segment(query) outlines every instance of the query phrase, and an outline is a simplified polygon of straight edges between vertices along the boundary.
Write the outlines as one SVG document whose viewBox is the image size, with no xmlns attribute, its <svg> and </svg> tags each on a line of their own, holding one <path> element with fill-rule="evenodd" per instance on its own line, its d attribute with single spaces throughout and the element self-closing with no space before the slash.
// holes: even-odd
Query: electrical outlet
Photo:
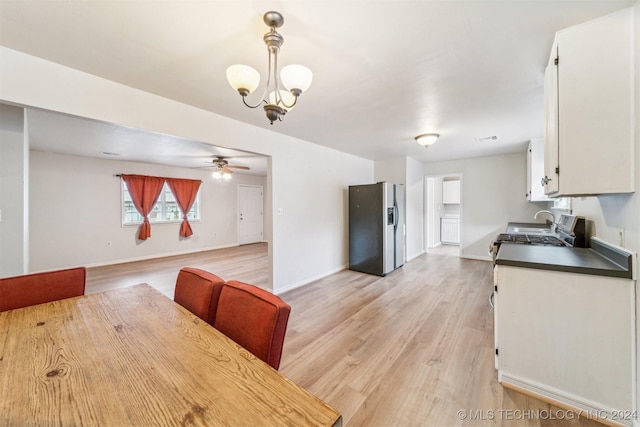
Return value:
<svg viewBox="0 0 640 427">
<path fill-rule="evenodd" d="M 283 208 L 278 208 L 277 211 L 277 215 L 284 215 L 284 211 Z"/>
</svg>

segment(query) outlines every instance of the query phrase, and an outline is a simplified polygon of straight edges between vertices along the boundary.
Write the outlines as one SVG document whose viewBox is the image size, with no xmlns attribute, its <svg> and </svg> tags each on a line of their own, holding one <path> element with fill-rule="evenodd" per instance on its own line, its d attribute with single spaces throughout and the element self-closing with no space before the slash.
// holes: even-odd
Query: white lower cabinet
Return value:
<svg viewBox="0 0 640 427">
<path fill-rule="evenodd" d="M 460 223 L 459 216 L 454 216 L 448 217 L 446 216 L 441 218 L 441 242 L 451 244 L 460 244 L 460 231 L 459 233 Z"/>
<path fill-rule="evenodd" d="M 494 297 L 495 315 L 496 366 L 499 380 L 503 386 L 519 390 L 560 406 L 582 411 L 583 416 L 599 417 L 606 422 L 621 425 L 632 425 L 636 408 L 634 400 L 635 374 L 635 281 L 628 279 L 497 265 L 494 272 L 494 283 L 497 290 Z"/>
</svg>

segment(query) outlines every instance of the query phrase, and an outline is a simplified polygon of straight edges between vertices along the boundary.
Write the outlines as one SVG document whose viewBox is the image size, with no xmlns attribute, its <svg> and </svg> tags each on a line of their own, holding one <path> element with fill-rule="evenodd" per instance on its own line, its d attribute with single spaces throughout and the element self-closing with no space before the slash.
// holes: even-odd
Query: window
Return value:
<svg viewBox="0 0 640 427">
<path fill-rule="evenodd" d="M 160 196 L 156 204 L 149 215 L 149 223 L 175 222 L 180 223 L 182 220 L 180 209 L 168 185 L 165 182 Z M 136 225 L 142 223 L 143 218 L 137 211 L 133 203 L 125 182 L 122 181 L 123 200 L 122 211 L 123 225 Z M 199 190 L 195 201 L 187 216 L 189 221 L 200 220 L 199 197 Z"/>
<path fill-rule="evenodd" d="M 571 212 L 571 198 L 567 197 L 562 197 L 564 198 L 553 198 L 553 209 L 563 210 Z"/>
</svg>

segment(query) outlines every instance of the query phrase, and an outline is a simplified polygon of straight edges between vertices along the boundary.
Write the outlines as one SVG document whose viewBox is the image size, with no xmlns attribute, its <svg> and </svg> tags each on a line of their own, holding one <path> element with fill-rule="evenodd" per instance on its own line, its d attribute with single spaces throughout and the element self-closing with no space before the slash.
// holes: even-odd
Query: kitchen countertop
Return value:
<svg viewBox="0 0 640 427">
<path fill-rule="evenodd" d="M 625 278 L 632 278 L 631 255 L 620 251 L 605 243 L 592 239 L 592 248 L 578 248 L 538 245 L 518 244 L 501 244 L 498 252 L 495 263 L 501 265 L 576 273 Z"/>
<path fill-rule="evenodd" d="M 547 230 L 551 231 L 549 223 L 535 223 L 513 222 L 509 222 L 505 231 L 505 233 L 514 233 L 519 228 L 534 228 L 542 230 Z"/>
</svg>

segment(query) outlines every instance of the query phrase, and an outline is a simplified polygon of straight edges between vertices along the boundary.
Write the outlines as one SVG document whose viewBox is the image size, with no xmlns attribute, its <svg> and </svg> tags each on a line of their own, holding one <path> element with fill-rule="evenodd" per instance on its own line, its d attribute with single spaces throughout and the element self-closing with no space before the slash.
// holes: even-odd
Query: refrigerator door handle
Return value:
<svg viewBox="0 0 640 427">
<path fill-rule="evenodd" d="M 396 202 L 394 202 L 394 227 L 398 228 L 397 227 L 399 222 L 399 210 Z"/>
</svg>

